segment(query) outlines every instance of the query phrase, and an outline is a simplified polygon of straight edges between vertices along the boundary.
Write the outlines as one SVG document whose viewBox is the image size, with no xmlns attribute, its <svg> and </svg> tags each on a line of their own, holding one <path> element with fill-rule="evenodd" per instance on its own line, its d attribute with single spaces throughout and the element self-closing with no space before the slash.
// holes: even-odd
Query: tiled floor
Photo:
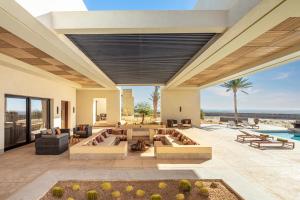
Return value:
<svg viewBox="0 0 300 200">
<path fill-rule="evenodd" d="M 205 130 L 193 129 L 184 130 L 190 137 L 202 144 L 205 143 L 213 145 L 213 159 L 208 161 L 157 160 L 152 158 L 142 158 L 131 154 L 126 160 L 96 161 L 77 161 L 68 159 L 68 152 L 58 156 L 38 156 L 34 154 L 34 148 L 33 144 L 9 151 L 0 156 L 0 200 L 4 199 L 15 193 L 21 187 L 30 183 L 40 176 L 54 170 L 67 171 L 71 169 L 74 171 L 96 171 L 106 169 L 115 170 L 143 170 L 147 169 L 164 170 L 187 170 L 191 171 L 199 177 L 204 178 L 218 178 L 223 179 L 246 199 L 284 199 L 291 200 L 300 199 L 300 147 L 298 142 L 295 150 L 260 150 L 249 147 L 247 144 L 241 144 L 234 141 L 236 135 L 239 131 L 223 128 L 214 128 Z"/>
</svg>

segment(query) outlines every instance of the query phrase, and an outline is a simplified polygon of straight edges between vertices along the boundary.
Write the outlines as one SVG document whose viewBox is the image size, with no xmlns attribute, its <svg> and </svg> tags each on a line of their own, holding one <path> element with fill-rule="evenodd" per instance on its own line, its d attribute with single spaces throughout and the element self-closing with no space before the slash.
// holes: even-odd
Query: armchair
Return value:
<svg viewBox="0 0 300 200">
<path fill-rule="evenodd" d="M 79 135 L 81 139 L 82 138 L 86 138 L 92 135 L 92 126 L 90 126 L 86 124 L 84 125 L 80 125 L 74 128 L 73 130 L 73 134 Z"/>
<path fill-rule="evenodd" d="M 168 119 L 167 122 L 167 127 L 177 127 L 178 126 L 177 121 L 177 120 L 172 119 Z"/>
<path fill-rule="evenodd" d="M 182 119 L 181 121 L 183 129 L 184 128 L 188 128 L 192 127 L 192 124 L 191 119 Z"/>
</svg>

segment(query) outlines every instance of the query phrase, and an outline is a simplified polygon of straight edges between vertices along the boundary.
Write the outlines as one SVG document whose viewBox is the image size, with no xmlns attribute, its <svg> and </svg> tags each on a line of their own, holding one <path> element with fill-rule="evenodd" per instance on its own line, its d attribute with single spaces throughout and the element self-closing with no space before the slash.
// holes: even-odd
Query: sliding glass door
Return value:
<svg viewBox="0 0 300 200">
<path fill-rule="evenodd" d="M 39 133 L 42 129 L 47 129 L 49 126 L 49 100 L 45 99 L 30 99 L 30 111 L 31 131 L 31 136 L 30 140 L 33 141 L 35 138 L 35 134 Z"/>
<path fill-rule="evenodd" d="M 6 101 L 5 122 L 5 148 L 9 148 L 23 144 L 27 143 L 27 99 L 23 97 L 6 97 Z"/>
<path fill-rule="evenodd" d="M 50 127 L 50 99 L 45 99 L 29 97 L 18 96 L 6 95 L 5 102 L 5 150 L 6 150 L 32 142 L 35 138 L 35 134 L 39 133 L 41 129 L 45 129 Z"/>
</svg>

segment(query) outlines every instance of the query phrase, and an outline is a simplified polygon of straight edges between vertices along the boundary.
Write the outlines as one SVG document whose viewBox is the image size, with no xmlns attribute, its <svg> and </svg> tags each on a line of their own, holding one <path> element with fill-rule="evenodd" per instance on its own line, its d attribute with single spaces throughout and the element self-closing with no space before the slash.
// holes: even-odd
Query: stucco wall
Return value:
<svg viewBox="0 0 300 200">
<path fill-rule="evenodd" d="M 51 99 L 51 126 L 60 126 L 61 120 L 60 111 L 57 115 L 56 110 L 57 105 L 60 110 L 61 106 L 61 101 L 70 101 L 70 107 L 76 106 L 76 89 L 65 85 L 65 84 L 58 81 L 54 81 L 43 78 L 33 75 L 0 65 L 0 152 L 3 152 L 4 146 L 4 128 L 5 106 L 5 94 L 28 96 L 36 97 L 47 98 Z M 69 125 L 70 129 L 76 125 L 76 113 L 69 111 L 70 115 Z"/>
<path fill-rule="evenodd" d="M 93 99 L 96 98 L 106 98 L 106 102 L 107 108 L 106 106 L 107 114 L 107 123 L 112 124 L 114 124 L 120 121 L 120 91 L 118 90 L 77 90 L 77 123 L 80 124 L 88 124 L 92 125 L 93 123 Z"/>
<path fill-rule="evenodd" d="M 178 89 L 170 90 L 162 89 L 161 92 L 161 115 L 162 121 L 166 123 L 167 119 L 175 119 L 179 121 L 180 123 L 181 119 L 187 118 L 192 120 L 192 124 L 196 126 L 200 126 L 200 93 L 199 89 Z M 180 110 L 180 105 L 181 107 L 181 113 Z"/>
</svg>

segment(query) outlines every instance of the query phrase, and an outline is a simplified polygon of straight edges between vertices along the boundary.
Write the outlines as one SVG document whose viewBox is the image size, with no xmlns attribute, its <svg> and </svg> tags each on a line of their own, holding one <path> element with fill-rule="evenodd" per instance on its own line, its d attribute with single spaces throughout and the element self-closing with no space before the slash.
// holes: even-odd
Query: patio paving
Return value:
<svg viewBox="0 0 300 200">
<path fill-rule="evenodd" d="M 170 176 L 178 174 L 183 176 L 190 173 L 201 178 L 214 178 L 223 179 L 227 183 L 242 196 L 246 199 L 280 199 L 291 200 L 300 199 L 300 153 L 299 142 L 297 142 L 295 150 L 260 150 L 249 147 L 247 144 L 241 144 L 234 141 L 238 131 L 217 126 L 202 130 L 195 128 L 184 130 L 187 135 L 201 143 L 207 143 L 213 145 L 213 159 L 208 161 L 174 160 L 157 160 L 153 158 L 142 158 L 132 154 L 125 160 L 86 161 L 68 160 L 68 152 L 58 156 L 38 156 L 34 154 L 34 145 L 32 144 L 13 150 L 7 152 L 0 156 L 0 174 L 1 178 L 0 183 L 0 199 L 5 199 L 12 195 L 15 195 L 10 199 L 24 199 L 26 192 L 33 193 L 38 192 L 29 188 L 42 187 L 39 181 L 50 184 L 57 179 L 49 181 L 49 175 L 58 179 L 73 176 L 82 179 L 95 176 L 102 178 L 107 176 L 100 176 L 99 173 L 120 174 L 119 172 L 132 175 L 127 177 L 135 179 L 157 177 L 155 176 L 149 176 L 154 173 Z M 49 185 L 45 184 L 44 189 L 49 189 Z M 150 174 L 147 170 L 154 170 Z M 113 179 L 118 177 L 109 176 Z M 119 178 L 125 177 L 120 175 Z"/>
</svg>

